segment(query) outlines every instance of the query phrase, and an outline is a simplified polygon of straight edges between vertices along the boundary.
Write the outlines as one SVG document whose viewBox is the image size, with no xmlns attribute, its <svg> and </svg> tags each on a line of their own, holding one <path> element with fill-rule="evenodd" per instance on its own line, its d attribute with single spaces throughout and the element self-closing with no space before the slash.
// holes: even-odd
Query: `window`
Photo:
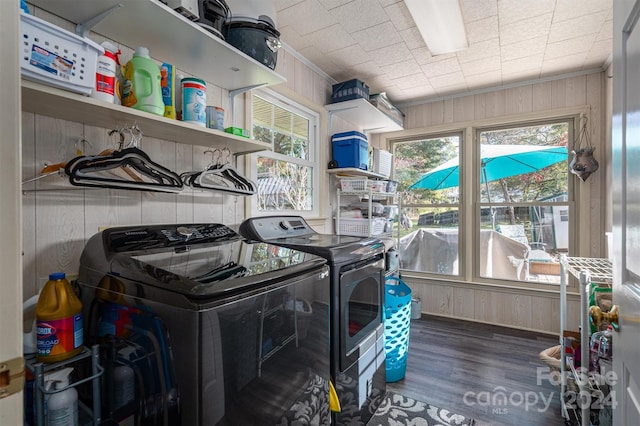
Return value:
<svg viewBox="0 0 640 426">
<path fill-rule="evenodd" d="M 295 213 L 308 216 L 318 214 L 318 194 L 313 190 L 318 178 L 316 160 L 319 115 L 291 101 L 280 97 L 272 92 L 262 91 L 251 96 L 252 135 L 255 139 L 272 144 L 274 151 L 265 151 L 253 155 L 252 176 L 259 189 L 252 207 L 252 214 L 256 215 L 268 213 Z"/>
<path fill-rule="evenodd" d="M 539 122 L 477 128 L 469 128 L 464 132 L 425 136 L 391 141 L 394 155 L 394 178 L 403 194 L 402 204 L 400 254 L 405 270 L 439 276 L 456 276 L 474 280 L 483 279 L 549 283 L 560 283 L 558 255 L 568 252 L 570 243 L 573 193 L 567 165 L 567 147 L 574 120 L 564 119 Z M 464 146 L 464 134 L 471 145 Z"/>
<path fill-rule="evenodd" d="M 460 198 L 459 194 L 460 162 L 459 156 L 461 133 L 437 137 L 394 143 L 394 162 L 395 178 L 398 182 L 398 191 L 404 192 L 402 203 L 410 207 L 403 208 L 400 217 L 401 235 L 407 236 L 401 239 L 403 269 L 437 274 L 452 275 L 459 275 L 458 261 L 459 253 L 458 247 Z"/>
</svg>

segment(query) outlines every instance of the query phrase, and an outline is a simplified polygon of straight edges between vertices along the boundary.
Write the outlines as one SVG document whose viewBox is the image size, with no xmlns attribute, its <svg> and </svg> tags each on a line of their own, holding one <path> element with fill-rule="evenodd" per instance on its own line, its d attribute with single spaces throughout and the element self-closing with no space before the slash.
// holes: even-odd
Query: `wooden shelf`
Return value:
<svg viewBox="0 0 640 426">
<path fill-rule="evenodd" d="M 392 131 L 403 130 L 403 127 L 362 97 L 357 99 L 325 105 L 325 108 L 332 114 L 334 114 L 349 122 L 354 123 L 362 127 L 365 132 L 374 133 L 388 132 Z"/>
<path fill-rule="evenodd" d="M 284 83 L 286 79 L 201 27 L 182 16 L 169 7 L 156 0 L 105 0 L 95 1 L 59 0 L 30 0 L 34 5 L 75 23 L 82 23 L 117 5 L 121 5 L 91 29 L 96 32 L 134 49 L 138 46 L 146 46 L 154 59 L 173 64 L 179 69 L 191 75 L 210 81 L 227 90 L 241 89 L 256 85 L 274 85 Z"/>
<path fill-rule="evenodd" d="M 227 147 L 234 153 L 252 152 L 272 149 L 271 144 L 229 134 L 219 130 L 205 128 L 126 107 L 105 102 L 55 88 L 22 80 L 22 109 L 25 111 L 56 118 L 88 124 L 109 129 L 137 123 L 145 136 L 159 138 L 186 144 L 222 148 Z"/>
</svg>

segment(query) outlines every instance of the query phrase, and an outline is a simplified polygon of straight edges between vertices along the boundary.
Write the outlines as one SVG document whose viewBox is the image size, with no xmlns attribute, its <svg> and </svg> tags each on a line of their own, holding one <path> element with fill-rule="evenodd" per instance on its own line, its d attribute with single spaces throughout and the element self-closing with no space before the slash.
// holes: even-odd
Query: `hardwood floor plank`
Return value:
<svg viewBox="0 0 640 426">
<path fill-rule="evenodd" d="M 412 320 L 406 376 L 403 380 L 387 384 L 387 389 L 476 419 L 480 425 L 503 426 L 519 425 L 534 426 L 564 425 L 560 411 L 559 388 L 547 380 L 539 380 L 539 375 L 548 373 L 548 369 L 538 358 L 539 352 L 558 343 L 558 338 L 550 335 L 442 317 L 424 315 L 418 320 Z"/>
</svg>

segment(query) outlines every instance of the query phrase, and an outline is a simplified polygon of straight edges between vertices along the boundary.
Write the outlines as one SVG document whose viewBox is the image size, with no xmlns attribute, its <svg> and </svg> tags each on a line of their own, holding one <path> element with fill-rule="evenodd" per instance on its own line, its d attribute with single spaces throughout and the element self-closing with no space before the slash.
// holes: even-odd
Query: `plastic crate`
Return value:
<svg viewBox="0 0 640 426">
<path fill-rule="evenodd" d="M 338 235 L 361 236 L 378 235 L 384 232 L 388 220 L 381 218 L 372 218 L 371 233 L 369 226 L 369 219 L 359 219 L 343 218 L 341 217 L 339 221 Z"/>
<path fill-rule="evenodd" d="M 385 177 L 389 177 L 391 173 L 393 154 L 387 151 L 376 148 L 372 148 L 372 166 L 371 171 L 375 173 L 379 174 Z"/>
<path fill-rule="evenodd" d="M 387 191 L 387 185 L 388 181 L 384 180 L 368 180 L 367 183 L 367 190 L 371 190 L 374 193 L 386 193 Z"/>
<path fill-rule="evenodd" d="M 340 180 L 341 190 L 344 192 L 358 192 L 362 191 L 363 192 L 367 190 L 367 184 L 368 180 L 365 176 L 364 178 L 341 178 Z"/>
<path fill-rule="evenodd" d="M 369 88 L 363 81 L 356 79 L 346 81 L 332 85 L 332 93 L 331 102 L 333 103 L 356 99 L 359 98 L 369 99 Z"/>
<path fill-rule="evenodd" d="M 20 12 L 20 29 L 21 33 L 20 48 L 20 63 L 22 76 L 27 79 L 86 95 L 90 95 L 95 85 L 96 71 L 98 56 L 104 52 L 102 46 L 88 39 L 79 36 L 34 16 Z"/>
</svg>

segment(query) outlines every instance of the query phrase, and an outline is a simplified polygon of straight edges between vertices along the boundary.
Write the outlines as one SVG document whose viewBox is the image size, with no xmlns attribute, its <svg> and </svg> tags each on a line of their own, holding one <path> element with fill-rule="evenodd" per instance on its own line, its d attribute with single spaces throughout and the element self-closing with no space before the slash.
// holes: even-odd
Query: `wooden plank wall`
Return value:
<svg viewBox="0 0 640 426">
<path fill-rule="evenodd" d="M 421 129 L 428 131 L 430 127 L 465 123 L 470 126 L 477 121 L 571 108 L 588 107 L 589 133 L 593 145 L 596 149 L 595 155 L 601 166 L 600 170 L 589 177 L 587 181 L 578 183 L 579 201 L 579 248 L 573 255 L 588 257 L 606 257 L 605 231 L 611 228 L 606 222 L 608 208 L 606 183 L 610 138 L 607 132 L 606 101 L 611 95 L 606 84 L 604 71 L 588 74 L 473 95 L 447 99 L 401 108 L 406 114 L 405 129 L 413 131 Z M 539 331 L 555 333 L 559 331 L 559 295 L 557 291 L 549 293 L 517 288 L 502 288 L 475 283 L 447 283 L 411 277 L 405 280 L 412 286 L 415 296 L 421 298 L 423 312 L 427 313 Z M 576 330 L 579 322 L 579 300 L 574 286 L 569 297 L 568 324 L 570 329 Z M 374 138 L 374 143 L 385 147 L 389 134 Z"/>
</svg>

